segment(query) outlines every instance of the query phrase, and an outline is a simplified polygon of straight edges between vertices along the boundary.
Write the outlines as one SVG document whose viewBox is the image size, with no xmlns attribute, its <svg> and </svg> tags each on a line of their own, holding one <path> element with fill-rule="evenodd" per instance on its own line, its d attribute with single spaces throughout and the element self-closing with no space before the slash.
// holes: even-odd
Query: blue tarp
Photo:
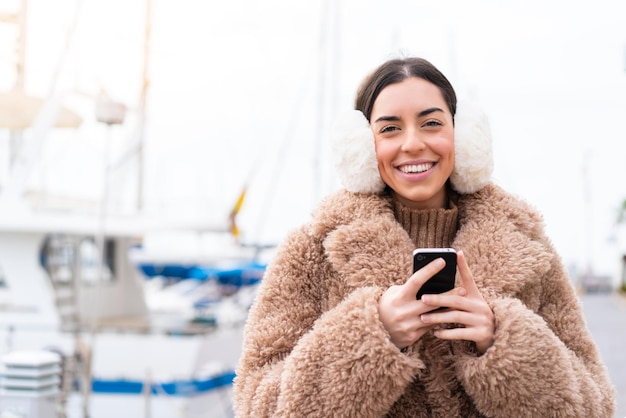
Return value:
<svg viewBox="0 0 626 418">
<path fill-rule="evenodd" d="M 151 384 L 151 394 L 156 395 L 183 396 L 193 396 L 231 385 L 235 376 L 234 370 L 206 379 L 195 379 L 186 381 L 180 380 L 168 382 L 154 383 Z M 144 390 L 144 382 L 138 381 L 121 379 L 117 380 L 94 378 L 92 382 L 92 392 L 97 393 L 120 394 L 141 394 Z"/>
<path fill-rule="evenodd" d="M 147 263 L 139 264 L 138 267 L 144 275 L 150 278 L 158 276 L 179 279 L 195 279 L 203 281 L 210 279 L 216 279 L 220 284 L 237 286 L 237 287 L 256 284 L 260 281 L 266 268 L 265 264 L 253 262 L 247 262 L 227 268 L 223 267 L 195 265 L 175 264 L 159 264 Z"/>
</svg>

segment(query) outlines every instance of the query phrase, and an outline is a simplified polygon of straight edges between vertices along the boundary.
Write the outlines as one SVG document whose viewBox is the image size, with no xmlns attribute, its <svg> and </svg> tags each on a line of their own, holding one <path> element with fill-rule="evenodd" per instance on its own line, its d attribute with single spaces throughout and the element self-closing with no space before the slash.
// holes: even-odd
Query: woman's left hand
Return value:
<svg viewBox="0 0 626 418">
<path fill-rule="evenodd" d="M 477 288 L 466 260 L 462 251 L 457 254 L 458 265 L 462 286 L 466 290 L 460 294 L 440 295 L 433 294 L 423 295 L 421 300 L 426 304 L 436 307 L 447 306 L 446 310 L 422 314 L 421 321 L 426 324 L 458 324 L 459 327 L 450 329 L 442 328 L 435 330 L 435 337 L 447 340 L 463 340 L 474 341 L 478 350 L 482 354 L 494 343 L 495 319 L 491 309 Z"/>
</svg>

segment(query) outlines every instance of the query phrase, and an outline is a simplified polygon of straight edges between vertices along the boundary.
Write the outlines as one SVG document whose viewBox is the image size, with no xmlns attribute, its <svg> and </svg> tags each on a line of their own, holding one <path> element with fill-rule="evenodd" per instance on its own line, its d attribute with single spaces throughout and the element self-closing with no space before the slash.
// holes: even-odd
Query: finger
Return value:
<svg viewBox="0 0 626 418">
<path fill-rule="evenodd" d="M 464 254 L 462 250 L 459 250 L 457 254 L 458 267 L 461 278 L 462 286 L 466 288 L 468 292 L 468 295 L 473 296 L 477 295 L 482 297 L 480 292 L 474 280 L 470 269 Z"/>
<path fill-rule="evenodd" d="M 434 331 L 435 336 L 440 339 L 451 340 L 461 340 L 474 341 L 476 338 L 474 329 L 461 327 L 457 327 L 455 328 L 439 328 Z"/>
<path fill-rule="evenodd" d="M 457 287 L 447 292 L 440 294 L 443 295 L 451 295 L 466 296 L 467 294 L 467 290 L 463 287 Z"/>
<path fill-rule="evenodd" d="M 434 276 L 438 272 L 442 270 L 445 265 L 445 261 L 441 258 L 437 258 L 425 266 L 414 273 L 407 281 L 404 286 L 404 291 L 407 295 L 411 295 L 414 300 L 415 296 L 424 283 Z"/>
<path fill-rule="evenodd" d="M 483 323 L 481 315 L 476 315 L 470 311 L 460 310 L 453 308 L 427 313 L 420 315 L 420 321 L 425 324 L 459 324 L 465 327 L 469 327 L 481 325 Z"/>
<path fill-rule="evenodd" d="M 448 292 L 440 294 L 427 294 L 423 295 L 421 301 L 425 304 L 431 307 L 443 307 L 463 311 L 467 311 L 471 309 L 473 299 L 464 297 L 467 295 L 467 290 L 461 287 Z"/>
<path fill-rule="evenodd" d="M 485 327 L 457 327 L 455 328 L 438 328 L 434 330 L 434 334 L 437 338 L 445 340 L 458 340 L 475 341 L 477 350 L 481 353 L 484 353 L 489 347 L 493 345 L 493 332 Z"/>
</svg>

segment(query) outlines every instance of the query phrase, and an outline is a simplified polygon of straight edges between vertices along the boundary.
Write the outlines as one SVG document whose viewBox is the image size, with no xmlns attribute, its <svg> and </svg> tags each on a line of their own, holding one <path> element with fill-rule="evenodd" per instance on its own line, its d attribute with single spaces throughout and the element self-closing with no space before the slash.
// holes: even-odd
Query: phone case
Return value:
<svg viewBox="0 0 626 418">
<path fill-rule="evenodd" d="M 444 268 L 425 283 L 417 293 L 416 298 L 419 300 L 423 294 L 433 294 L 442 293 L 453 289 L 455 284 L 456 266 L 456 259 L 457 255 L 455 250 L 451 248 L 421 248 L 414 250 L 413 254 L 414 258 L 414 272 L 420 269 L 432 261 L 438 258 L 443 258 L 446 263 Z"/>
</svg>

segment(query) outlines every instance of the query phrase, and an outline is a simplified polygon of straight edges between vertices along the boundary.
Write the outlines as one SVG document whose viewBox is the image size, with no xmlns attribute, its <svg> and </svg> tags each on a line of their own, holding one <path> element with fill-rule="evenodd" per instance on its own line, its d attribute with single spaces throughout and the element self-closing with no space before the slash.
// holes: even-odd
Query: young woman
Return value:
<svg viewBox="0 0 626 418">
<path fill-rule="evenodd" d="M 614 390 L 585 324 L 578 299 L 555 250 L 543 230 L 541 218 L 531 207 L 489 182 L 492 169 L 490 139 L 485 119 L 471 108 L 457 110 L 456 94 L 447 79 L 429 62 L 419 58 L 388 60 L 365 79 L 356 97 L 356 109 L 336 141 L 337 166 L 345 189 L 325 199 L 309 222 L 289 235 L 270 265 L 246 325 L 244 345 L 234 388 L 235 413 L 240 417 L 613 417 Z M 413 274 L 412 251 L 419 247 L 453 247 L 458 251 L 457 287 L 445 293 L 415 299 L 418 289 L 446 264 L 439 258 Z"/>
</svg>

